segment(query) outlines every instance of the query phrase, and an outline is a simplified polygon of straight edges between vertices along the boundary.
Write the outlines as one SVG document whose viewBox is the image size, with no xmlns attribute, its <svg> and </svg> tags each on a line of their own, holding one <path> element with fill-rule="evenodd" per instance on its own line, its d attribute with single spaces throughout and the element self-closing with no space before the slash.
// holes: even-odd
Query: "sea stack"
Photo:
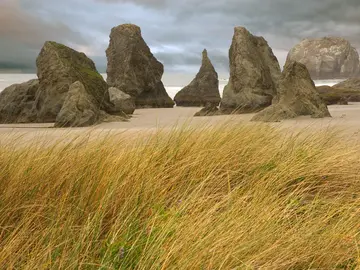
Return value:
<svg viewBox="0 0 360 270">
<path fill-rule="evenodd" d="M 351 46 L 350 42 L 342 38 L 336 37 L 323 37 L 325 38 L 309 39 L 304 39 L 290 50 L 287 57 L 287 61 L 298 61 L 306 66 L 313 80 L 328 79 L 340 79 L 360 76 L 359 69 L 359 55 L 356 49 Z"/>
<path fill-rule="evenodd" d="M 325 102 L 321 99 L 315 87 L 315 85 L 305 65 L 297 62 L 287 62 L 284 68 L 284 70 L 279 81 L 279 85 L 276 97 L 275 97 L 271 106 L 258 113 L 253 117 L 252 121 L 277 122 L 286 119 L 294 118 L 298 116 L 309 115 L 314 118 L 331 117 Z"/>
<path fill-rule="evenodd" d="M 222 113 L 249 113 L 259 111 L 266 107 L 270 106 L 272 100 L 276 93 L 276 85 L 281 73 L 280 67 L 277 59 L 273 53 L 266 40 L 262 37 L 253 36 L 248 30 L 243 27 L 235 27 L 231 46 L 229 51 L 230 69 L 230 77 L 228 85 L 224 89 L 223 95 L 220 107 Z"/>
<path fill-rule="evenodd" d="M 107 71 L 107 82 L 110 87 L 115 87 L 133 97 L 137 108 L 152 107 L 156 108 L 167 107 L 173 107 L 174 103 L 167 93 L 161 80 L 164 71 L 164 67 L 153 55 L 142 37 L 140 27 L 132 24 L 124 24 L 116 27 L 112 28 L 110 36 L 110 42 L 106 52 L 108 62 Z"/>
<path fill-rule="evenodd" d="M 74 82 L 78 81 L 82 83 L 87 93 L 92 96 L 96 106 L 100 109 L 110 113 L 115 113 L 116 111 L 114 106 L 110 101 L 106 82 L 96 69 L 94 62 L 83 53 L 78 52 L 64 45 L 54 42 L 47 41 L 44 45 L 36 61 L 37 67 L 37 74 L 39 81 L 39 88 L 35 105 L 37 112 L 37 122 L 55 122 L 56 118 L 62 107 L 70 87 Z"/>
<path fill-rule="evenodd" d="M 221 99 L 219 91 L 219 84 L 218 75 L 208 56 L 207 50 L 205 48 L 202 53 L 202 64 L 200 69 L 195 78 L 191 82 L 190 84 L 178 92 L 175 97 L 174 100 L 177 106 L 183 106 L 204 107 L 202 106 L 213 104 L 215 107 L 219 105 Z"/>
</svg>

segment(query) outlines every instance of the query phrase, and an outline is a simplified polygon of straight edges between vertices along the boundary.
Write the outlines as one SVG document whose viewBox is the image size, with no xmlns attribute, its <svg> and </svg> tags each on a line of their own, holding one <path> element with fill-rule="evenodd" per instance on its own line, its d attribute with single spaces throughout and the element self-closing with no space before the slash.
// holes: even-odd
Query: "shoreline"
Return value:
<svg viewBox="0 0 360 270">
<path fill-rule="evenodd" d="M 52 141 L 69 137 L 69 138 L 84 135 L 88 135 L 95 138 L 103 134 L 115 135 L 120 134 L 130 137 L 148 135 L 160 131 L 166 131 L 174 129 L 181 129 L 182 127 L 199 128 L 209 127 L 211 128 L 223 125 L 266 125 L 278 129 L 286 134 L 295 134 L 303 131 L 310 132 L 319 132 L 334 129 L 341 131 L 343 138 L 353 137 L 360 140 L 360 119 L 358 116 L 360 113 L 360 103 L 351 103 L 348 105 L 333 105 L 329 106 L 329 110 L 333 118 L 314 119 L 307 116 L 304 116 L 275 123 L 262 123 L 250 121 L 254 114 L 228 115 L 223 115 L 207 117 L 193 117 L 194 113 L 200 110 L 198 107 L 181 107 L 154 109 L 142 109 L 136 110 L 132 118 L 127 122 L 105 122 L 92 127 L 77 128 L 53 128 L 51 123 L 21 124 L 0 124 L 0 143 L 16 138 L 30 142 L 34 140 L 39 141 Z"/>
</svg>

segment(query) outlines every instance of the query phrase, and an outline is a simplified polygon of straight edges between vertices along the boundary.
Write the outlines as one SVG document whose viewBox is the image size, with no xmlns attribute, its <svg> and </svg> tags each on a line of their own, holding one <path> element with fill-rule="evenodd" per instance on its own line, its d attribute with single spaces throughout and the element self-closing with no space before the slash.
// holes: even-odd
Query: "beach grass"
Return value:
<svg viewBox="0 0 360 270">
<path fill-rule="evenodd" d="M 105 135 L 91 140 L 91 134 L 84 134 L 75 138 L 68 138 L 46 145 L 34 142 L 21 145 L 17 136 L 0 140 L 0 269 L 359 269 L 360 197 L 360 148 L 350 139 L 346 139 L 336 130 L 292 133 L 279 130 L 263 124 L 247 126 L 226 124 L 216 127 L 185 127 L 169 130 L 159 130 L 149 135 Z"/>
</svg>

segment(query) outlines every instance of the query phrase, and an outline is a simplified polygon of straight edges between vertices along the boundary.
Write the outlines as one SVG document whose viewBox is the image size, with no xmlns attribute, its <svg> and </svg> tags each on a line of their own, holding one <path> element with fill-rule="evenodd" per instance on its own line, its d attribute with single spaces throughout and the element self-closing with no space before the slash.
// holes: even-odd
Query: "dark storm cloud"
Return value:
<svg viewBox="0 0 360 270">
<path fill-rule="evenodd" d="M 233 33 L 233 27 L 239 25 L 244 26 L 255 35 L 261 35 L 266 38 L 282 65 L 286 57 L 287 51 L 302 39 L 307 37 L 340 36 L 350 40 L 355 47 L 360 49 L 360 0 L 354 0 L 243 0 L 84 0 L 65 0 L 61 1 L 53 0 L 9 0 L 4 3 L 19 3 L 12 6 L 12 16 L 6 15 L 5 25 L 3 8 L 0 8 L 0 27 L 2 41 L 0 50 L 6 46 L 6 53 L 3 52 L 0 56 L 19 55 L 20 48 L 27 48 L 27 52 L 38 50 L 43 40 L 53 38 L 59 41 L 66 41 L 70 44 L 74 44 L 94 58 L 103 71 L 106 64 L 105 50 L 107 46 L 110 29 L 114 26 L 123 23 L 136 23 L 142 28 L 143 37 L 159 60 L 164 61 L 166 71 L 188 68 L 192 72 L 199 68 L 201 52 L 204 47 L 208 49 L 211 58 L 216 68 L 226 70 L 228 66 L 227 56 Z M 22 23 L 18 22 L 15 18 L 22 18 Z M 77 32 L 83 33 L 81 37 Z M 7 34 L 6 38 L 3 33 Z"/>
<path fill-rule="evenodd" d="M 172 14 L 172 20 L 163 25 L 159 32 L 146 25 L 144 30 L 149 30 L 148 43 L 165 43 L 187 48 L 188 53 L 193 53 L 204 47 L 220 52 L 219 56 L 227 53 L 230 44 L 234 26 L 239 25 L 245 26 L 254 34 L 264 36 L 272 47 L 282 65 L 285 59 L 287 51 L 302 39 L 308 37 L 340 36 L 350 40 L 355 47 L 360 48 L 360 0 L 304 0 L 300 1 L 290 0 L 189 0 L 176 1 L 168 0 L 158 1 L 138 0 L 133 2 L 159 13 L 161 19 L 162 14 Z M 175 55 L 166 62 L 171 63 L 181 58 Z M 116 2 L 120 3 L 125 1 L 113 0 L 112 3 Z M 194 62 L 188 61 L 189 65 Z"/>
<path fill-rule="evenodd" d="M 32 68 L 35 64 L 35 59 L 45 40 L 59 40 L 65 43 L 82 45 L 87 44 L 79 34 L 74 31 L 67 25 L 60 21 L 46 21 L 33 14 L 26 12 L 23 8 L 20 1 L 14 0 L 2 0 L 0 3 L 0 63 L 16 66 Z"/>
</svg>

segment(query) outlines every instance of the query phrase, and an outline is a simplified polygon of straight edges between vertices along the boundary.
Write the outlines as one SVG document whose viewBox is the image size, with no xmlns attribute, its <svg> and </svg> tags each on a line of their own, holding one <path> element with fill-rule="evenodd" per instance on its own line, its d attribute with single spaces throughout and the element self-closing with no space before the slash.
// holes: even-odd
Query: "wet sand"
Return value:
<svg viewBox="0 0 360 270">
<path fill-rule="evenodd" d="M 144 134 L 151 133 L 159 129 L 178 127 L 185 125 L 196 126 L 213 126 L 223 123 L 249 125 L 260 125 L 250 121 L 254 114 L 232 115 L 225 115 L 209 117 L 193 117 L 194 113 L 200 110 L 199 108 L 187 107 L 177 107 L 166 109 L 142 109 L 136 110 L 132 118 L 129 122 L 119 122 L 103 123 L 94 127 L 82 128 L 52 128 L 53 124 L 0 124 L 0 143 L 12 138 L 20 138 L 30 142 L 35 139 L 53 141 L 57 139 L 62 139 L 89 133 L 93 135 L 97 135 L 113 133 L 129 134 L 129 136 L 134 136 L 134 134 Z M 307 116 L 297 118 L 283 121 L 279 123 L 268 123 L 269 125 L 289 131 L 299 131 L 305 129 L 311 131 L 324 130 L 330 128 L 335 128 L 342 131 L 346 137 L 356 137 L 360 139 L 360 103 L 352 103 L 349 105 L 333 105 L 328 107 L 333 118 L 313 119 Z"/>
</svg>

